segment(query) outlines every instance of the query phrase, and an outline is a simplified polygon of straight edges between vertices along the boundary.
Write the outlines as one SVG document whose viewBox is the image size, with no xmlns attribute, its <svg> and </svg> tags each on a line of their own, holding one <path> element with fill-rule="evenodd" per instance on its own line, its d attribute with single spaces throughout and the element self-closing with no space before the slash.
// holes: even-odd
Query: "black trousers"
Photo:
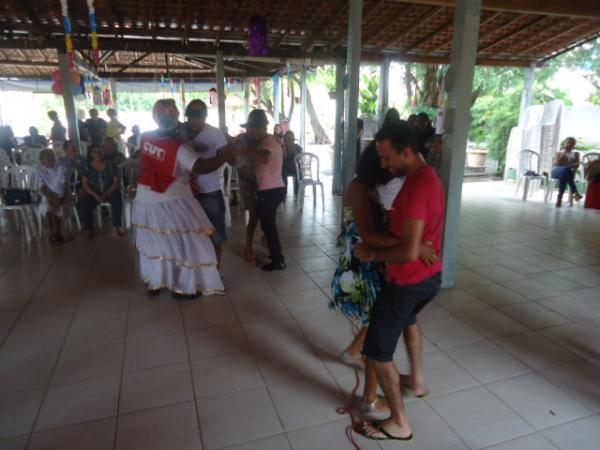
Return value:
<svg viewBox="0 0 600 450">
<path fill-rule="evenodd" d="M 284 201 L 286 188 L 274 188 L 276 189 L 260 190 L 257 193 L 257 211 L 261 226 L 263 232 L 267 241 L 270 257 L 273 263 L 278 264 L 284 261 L 280 242 L 277 230 L 276 219 L 276 213 L 278 206 Z"/>
<path fill-rule="evenodd" d="M 111 207 L 112 225 L 116 227 L 120 227 L 122 222 L 122 199 L 120 190 L 117 190 L 107 197 L 106 202 L 110 203 Z M 86 193 L 82 200 L 82 209 L 83 221 L 86 229 L 91 230 L 93 229 L 93 218 L 94 208 L 99 204 L 91 194 Z"/>
</svg>

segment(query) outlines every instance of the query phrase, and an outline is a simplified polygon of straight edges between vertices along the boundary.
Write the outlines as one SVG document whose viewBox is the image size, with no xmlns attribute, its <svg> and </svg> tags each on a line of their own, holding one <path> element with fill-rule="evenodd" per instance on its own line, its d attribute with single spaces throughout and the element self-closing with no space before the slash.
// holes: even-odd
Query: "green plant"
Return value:
<svg viewBox="0 0 600 450">
<path fill-rule="evenodd" d="M 360 82 L 359 93 L 360 94 L 359 101 L 359 109 L 364 114 L 371 114 L 375 115 L 377 113 L 378 103 L 379 78 L 374 67 L 368 67 L 362 74 Z"/>
</svg>

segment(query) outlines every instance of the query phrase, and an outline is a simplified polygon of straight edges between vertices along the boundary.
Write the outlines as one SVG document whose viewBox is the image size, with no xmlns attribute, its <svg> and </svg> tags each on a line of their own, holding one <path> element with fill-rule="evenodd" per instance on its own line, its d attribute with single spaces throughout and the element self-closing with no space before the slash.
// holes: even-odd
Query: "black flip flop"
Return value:
<svg viewBox="0 0 600 450">
<path fill-rule="evenodd" d="M 377 437 L 369 434 L 365 431 L 363 426 L 361 434 L 365 437 L 372 440 L 381 441 L 391 440 L 404 441 L 411 441 L 413 436 L 412 433 L 406 437 L 402 437 L 394 436 L 385 430 L 379 421 L 374 421 L 369 424 L 386 437 Z"/>
</svg>

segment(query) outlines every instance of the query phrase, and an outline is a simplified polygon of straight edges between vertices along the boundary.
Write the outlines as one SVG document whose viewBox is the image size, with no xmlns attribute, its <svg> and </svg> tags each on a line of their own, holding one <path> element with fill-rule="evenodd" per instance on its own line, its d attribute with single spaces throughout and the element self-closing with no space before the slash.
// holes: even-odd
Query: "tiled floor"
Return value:
<svg viewBox="0 0 600 450">
<path fill-rule="evenodd" d="M 343 316 L 327 309 L 328 288 L 336 261 L 335 239 L 340 222 L 335 200 L 328 197 L 325 211 L 307 201 L 304 214 L 296 213 L 289 199 L 279 220 L 289 267 L 284 273 L 266 274 L 240 260 L 241 228 L 238 216 L 224 259 L 223 271 L 229 295 L 178 304 L 166 295 L 148 300 L 136 275 L 136 260 L 131 237 L 119 241 L 103 235 L 90 242 L 80 237 L 58 249 L 39 243 L 22 247 L 9 219 L 0 219 L 0 449 L 133 450 L 235 449 L 240 450 L 337 450 L 353 448 L 344 435 L 349 417 L 339 415 L 335 409 L 346 404 L 356 381 L 352 370 L 338 362 L 337 355 L 351 339 L 351 327 Z M 523 203 L 511 197 L 512 189 L 501 184 L 465 184 L 457 288 L 444 291 L 421 315 L 424 337 L 424 362 L 430 395 L 426 400 L 406 399 L 416 439 L 407 444 L 377 443 L 356 437 L 361 448 L 538 450 L 553 449 L 575 450 L 599 449 L 600 435 L 600 214 L 577 207 L 558 210 L 538 202 Z M 404 350 L 399 347 L 396 360 L 403 371 L 408 367 Z"/>
</svg>

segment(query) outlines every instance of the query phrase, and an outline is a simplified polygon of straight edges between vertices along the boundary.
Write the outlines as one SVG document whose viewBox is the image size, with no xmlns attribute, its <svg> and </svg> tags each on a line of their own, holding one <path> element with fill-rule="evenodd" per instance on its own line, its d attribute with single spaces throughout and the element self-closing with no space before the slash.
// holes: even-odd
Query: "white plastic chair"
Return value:
<svg viewBox="0 0 600 450">
<path fill-rule="evenodd" d="M 304 202 L 305 190 L 307 186 L 312 186 L 313 192 L 313 201 L 314 207 L 316 207 L 317 195 L 317 185 L 321 188 L 322 205 L 325 209 L 324 192 L 324 188 L 323 184 L 320 180 L 320 164 L 318 156 L 312 153 L 304 152 L 299 154 L 295 157 L 297 176 L 299 186 L 298 193 L 298 209 L 302 211 Z"/>
<path fill-rule="evenodd" d="M 33 147 L 26 147 L 22 150 L 21 157 L 21 163 L 25 165 L 36 167 L 40 166 L 40 162 L 39 157 L 40 153 L 42 150 L 41 148 Z"/>
<path fill-rule="evenodd" d="M 580 161 L 580 165 L 576 171 L 575 174 L 576 181 L 585 183 L 584 169 L 584 165 L 600 157 L 600 153 L 587 153 L 582 157 Z M 550 178 L 547 185 L 545 195 L 545 203 L 546 203 L 552 200 L 554 192 L 558 185 L 558 179 Z M 569 191 L 569 205 L 573 207 L 574 201 L 574 193 Z"/>
<path fill-rule="evenodd" d="M 523 186 L 523 201 L 527 201 L 527 198 L 533 195 L 533 189 L 536 184 L 540 184 L 547 179 L 544 175 L 539 174 L 541 161 L 539 153 L 532 150 L 526 150 L 519 151 L 519 165 L 517 175 L 517 183 L 515 192 L 515 196 L 517 196 L 522 184 Z M 526 175 L 527 171 L 533 171 L 538 175 Z"/>
<path fill-rule="evenodd" d="M 41 229 L 41 225 L 38 221 L 38 227 L 36 227 L 35 221 L 38 205 L 37 203 L 22 205 L 6 205 L 3 198 L 0 198 L 0 211 L 14 211 L 15 219 L 17 229 L 22 231 L 26 242 L 31 242 L 32 238 L 38 236 Z M 8 188 L 29 189 L 34 196 L 37 188 L 37 174 L 34 168 L 23 166 L 19 167 L 13 166 L 3 168 L 0 174 L 0 188 Z"/>
</svg>

